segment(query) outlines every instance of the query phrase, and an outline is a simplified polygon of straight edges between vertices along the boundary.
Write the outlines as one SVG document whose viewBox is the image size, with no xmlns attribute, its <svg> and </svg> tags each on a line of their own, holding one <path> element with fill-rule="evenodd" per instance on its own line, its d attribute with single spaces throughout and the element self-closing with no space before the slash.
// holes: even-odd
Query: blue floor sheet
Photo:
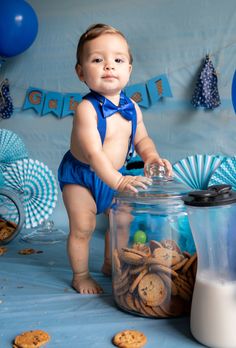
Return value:
<svg viewBox="0 0 236 348">
<path fill-rule="evenodd" d="M 160 347 L 165 348 L 172 348 L 179 347 L 183 348 L 202 347 L 194 339 L 190 333 L 188 317 L 172 319 L 150 319 L 132 315 L 118 309 L 113 301 L 111 279 L 103 275 L 100 271 L 102 265 L 103 249 L 103 233 L 96 231 L 91 242 L 91 252 L 90 268 L 94 277 L 103 287 L 105 292 L 101 295 L 79 295 L 70 286 L 72 275 L 66 252 L 66 245 L 65 241 L 54 244 L 29 244 L 21 241 L 20 236 L 7 245 L 8 251 L 0 259 L 0 348 L 11 348 L 14 337 L 24 331 L 35 329 L 41 329 L 47 331 L 51 337 L 51 341 L 44 347 L 51 348 L 104 348 L 113 347 L 112 340 L 113 335 L 121 330 L 128 329 L 136 329 L 142 331 L 147 337 L 148 341 L 145 347 L 150 348 Z M 30 255 L 20 255 L 17 251 L 30 247 L 44 252 Z"/>
</svg>

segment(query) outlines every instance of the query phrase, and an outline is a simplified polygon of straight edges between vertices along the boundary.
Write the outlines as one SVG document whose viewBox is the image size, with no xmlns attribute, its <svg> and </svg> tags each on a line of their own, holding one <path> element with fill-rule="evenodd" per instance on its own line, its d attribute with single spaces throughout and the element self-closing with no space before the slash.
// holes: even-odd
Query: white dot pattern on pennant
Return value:
<svg viewBox="0 0 236 348">
<path fill-rule="evenodd" d="M 8 166 L 3 174 L 5 185 L 18 190 L 21 194 L 25 212 L 25 227 L 28 228 L 36 227 L 50 216 L 55 208 L 58 194 L 56 180 L 51 170 L 44 164 L 37 160 L 29 159 L 22 159 Z"/>
</svg>

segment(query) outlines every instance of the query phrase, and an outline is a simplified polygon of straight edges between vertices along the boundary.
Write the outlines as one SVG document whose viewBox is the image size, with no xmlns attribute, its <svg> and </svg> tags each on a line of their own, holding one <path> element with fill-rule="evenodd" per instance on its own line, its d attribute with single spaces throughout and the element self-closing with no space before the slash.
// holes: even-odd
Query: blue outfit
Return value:
<svg viewBox="0 0 236 348">
<path fill-rule="evenodd" d="M 69 150 L 64 156 L 58 170 L 58 180 L 62 191 L 65 184 L 77 184 L 86 187 L 91 191 L 97 207 L 97 214 L 104 212 L 111 204 L 115 191 L 102 181 L 88 164 L 83 163 L 75 158 Z M 121 115 L 132 122 L 132 130 L 127 157 L 132 156 L 134 149 L 134 140 L 137 124 L 137 117 L 134 105 L 130 99 L 122 92 L 120 96 L 120 103 L 118 107 L 116 106 L 110 101 L 103 96 L 93 91 L 82 98 L 90 101 L 95 109 L 97 114 L 97 127 L 103 145 L 106 133 L 106 117 L 110 117 L 116 112 L 120 112 Z M 124 166 L 119 171 L 122 175 L 125 169 Z"/>
</svg>

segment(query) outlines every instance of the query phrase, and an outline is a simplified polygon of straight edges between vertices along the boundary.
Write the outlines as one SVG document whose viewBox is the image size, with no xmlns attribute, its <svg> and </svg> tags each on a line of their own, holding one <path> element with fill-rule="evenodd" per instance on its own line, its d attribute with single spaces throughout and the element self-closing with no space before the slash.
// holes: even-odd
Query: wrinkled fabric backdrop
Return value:
<svg viewBox="0 0 236 348">
<path fill-rule="evenodd" d="M 234 0 L 193 0 L 123 0 L 117 1 L 109 0 L 65 0 L 28 0 L 36 12 L 39 22 L 39 31 L 36 39 L 30 48 L 18 56 L 8 58 L 0 71 L 0 82 L 5 76 L 9 79 L 15 110 L 13 116 L 7 120 L 0 120 L 0 127 L 12 130 L 22 137 L 29 150 L 30 157 L 43 162 L 56 174 L 59 163 L 69 145 L 72 122 L 72 115 L 61 119 L 51 114 L 41 116 L 33 110 L 22 110 L 27 88 L 31 86 L 54 92 L 66 93 L 70 92 L 85 94 L 88 90 L 78 79 L 74 70 L 76 46 L 79 37 L 89 25 L 100 22 L 109 24 L 121 30 L 127 36 L 134 58 L 133 73 L 129 84 L 143 83 L 160 74 L 167 74 L 174 98 L 165 98 L 147 109 L 143 109 L 144 121 L 161 155 L 169 159 L 172 163 L 191 154 L 221 154 L 231 156 L 236 155 L 236 119 L 231 100 L 231 86 L 236 64 L 236 9 Z M 200 68 L 206 54 L 210 55 L 218 76 L 218 84 L 222 105 L 213 111 L 193 108 L 190 102 Z M 67 218 L 60 194 L 59 200 L 52 217 L 56 223 L 67 227 Z M 98 226 L 103 226 L 103 219 L 98 217 Z"/>
</svg>

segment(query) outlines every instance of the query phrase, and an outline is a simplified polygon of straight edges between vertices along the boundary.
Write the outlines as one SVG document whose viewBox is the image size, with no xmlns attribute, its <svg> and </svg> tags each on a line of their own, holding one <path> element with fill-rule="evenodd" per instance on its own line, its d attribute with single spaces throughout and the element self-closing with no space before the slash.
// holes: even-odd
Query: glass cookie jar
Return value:
<svg viewBox="0 0 236 348">
<path fill-rule="evenodd" d="M 182 198 L 187 193 L 188 189 L 171 177 L 159 174 L 152 177 L 154 183 L 146 190 L 141 190 L 137 193 L 120 193 L 116 195 L 110 214 L 112 257 L 112 280 L 114 299 L 116 303 L 120 308 L 133 314 L 149 317 L 158 318 L 176 317 L 189 314 L 196 272 L 196 251 L 189 224 L 186 210 Z"/>
<path fill-rule="evenodd" d="M 25 217 L 23 204 L 18 195 L 14 190 L 10 189 L 0 188 L 0 245 L 6 244 L 13 240 L 18 234 L 21 230 L 22 226 L 23 226 Z"/>
</svg>

